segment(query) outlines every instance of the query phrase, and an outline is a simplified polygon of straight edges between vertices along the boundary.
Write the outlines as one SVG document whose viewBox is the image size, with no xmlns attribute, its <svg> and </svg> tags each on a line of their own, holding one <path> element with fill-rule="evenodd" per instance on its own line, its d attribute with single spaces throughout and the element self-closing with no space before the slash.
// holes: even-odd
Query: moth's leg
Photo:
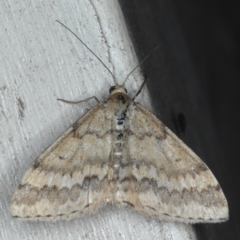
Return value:
<svg viewBox="0 0 240 240">
<path fill-rule="evenodd" d="M 135 95 L 132 99 L 134 101 L 137 96 L 139 95 L 142 90 L 143 87 L 146 82 L 146 80 L 145 78 L 142 84 L 139 89 Z"/>
<path fill-rule="evenodd" d="M 60 99 L 58 98 L 57 100 L 67 103 L 72 104 L 76 104 L 89 101 L 89 100 L 94 98 L 99 104 L 100 102 L 97 98 L 96 96 L 92 96 L 92 97 L 82 100 L 78 101 L 74 102 L 76 101 L 70 101 L 62 99 Z"/>
</svg>

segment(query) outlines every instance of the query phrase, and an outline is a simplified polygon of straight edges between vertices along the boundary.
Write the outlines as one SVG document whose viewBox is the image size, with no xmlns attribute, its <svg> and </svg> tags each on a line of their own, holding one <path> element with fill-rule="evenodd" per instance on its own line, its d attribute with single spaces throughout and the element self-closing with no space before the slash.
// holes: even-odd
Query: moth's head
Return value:
<svg viewBox="0 0 240 240">
<path fill-rule="evenodd" d="M 116 84 L 115 86 L 111 86 L 109 90 L 110 95 L 112 95 L 116 93 L 120 93 L 127 94 L 127 91 L 124 85 L 125 84 L 120 85 Z"/>
</svg>

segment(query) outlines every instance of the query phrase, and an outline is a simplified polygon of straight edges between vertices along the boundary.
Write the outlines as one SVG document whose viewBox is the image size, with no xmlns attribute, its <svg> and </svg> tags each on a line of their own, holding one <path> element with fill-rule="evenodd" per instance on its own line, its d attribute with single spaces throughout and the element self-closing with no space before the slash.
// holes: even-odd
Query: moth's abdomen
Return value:
<svg viewBox="0 0 240 240">
<path fill-rule="evenodd" d="M 116 93 L 108 99 L 108 109 L 112 109 L 112 115 L 111 113 L 112 119 L 112 152 L 109 164 L 110 164 L 110 168 L 111 170 L 108 176 L 110 182 L 115 182 L 119 180 L 119 170 L 121 167 L 122 160 L 127 158 L 125 151 L 126 147 L 126 141 L 127 135 L 126 137 L 127 130 L 129 127 L 129 120 L 127 115 L 128 111 L 129 104 L 131 104 L 132 100 L 125 94 L 120 93 Z"/>
</svg>

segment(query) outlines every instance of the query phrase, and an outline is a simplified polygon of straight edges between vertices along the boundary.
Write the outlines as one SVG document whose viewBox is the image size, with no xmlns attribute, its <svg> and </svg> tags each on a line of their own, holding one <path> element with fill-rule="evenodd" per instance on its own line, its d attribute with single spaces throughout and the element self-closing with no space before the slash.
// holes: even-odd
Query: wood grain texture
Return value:
<svg viewBox="0 0 240 240">
<path fill-rule="evenodd" d="M 3 137 L 0 147 L 1 157 L 1 170 L 0 174 L 1 200 L 0 212 L 2 216 L 0 222 L 1 229 L 0 238 L 5 239 L 61 239 L 137 239 L 196 239 L 191 225 L 164 223 L 154 220 L 150 220 L 141 214 L 118 208 L 105 208 L 95 215 L 67 222 L 50 223 L 20 222 L 11 218 L 9 210 L 10 199 L 24 173 L 31 165 L 36 157 L 53 142 L 73 123 L 84 114 L 86 108 L 92 107 L 95 103 L 94 101 L 77 105 L 69 105 L 56 101 L 57 97 L 72 100 L 80 100 L 95 95 L 100 101 L 108 95 L 109 86 L 113 84 L 110 76 L 97 60 L 70 34 L 56 23 L 56 19 L 65 23 L 87 43 L 111 69 L 120 83 L 136 64 L 136 58 L 128 36 L 122 15 L 117 2 L 112 0 L 102 2 L 94 1 L 72 1 L 64 1 L 39 1 L 3 2 L 0 17 L 3 24 L 1 29 L 3 38 L 0 46 L 2 55 L 0 88 L 1 94 L 1 122 L 5 124 L 0 130 Z M 127 82 L 128 91 L 133 95 L 142 81 L 141 76 L 137 70 Z M 150 109 L 149 99 L 147 101 L 147 93 L 142 92 L 140 99 L 143 105 Z"/>
</svg>

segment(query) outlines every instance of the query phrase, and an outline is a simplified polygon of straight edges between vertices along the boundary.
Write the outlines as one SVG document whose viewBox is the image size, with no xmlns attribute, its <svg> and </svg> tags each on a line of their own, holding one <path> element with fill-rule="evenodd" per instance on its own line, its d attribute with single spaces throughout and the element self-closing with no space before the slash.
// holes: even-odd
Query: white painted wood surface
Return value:
<svg viewBox="0 0 240 240">
<path fill-rule="evenodd" d="M 100 101 L 107 98 L 109 87 L 113 82 L 111 76 L 89 51 L 72 35 L 54 20 L 60 20 L 75 32 L 105 63 L 113 72 L 120 84 L 137 63 L 136 57 L 128 35 L 124 20 L 119 6 L 116 0 L 99 1 L 95 0 L 80 1 L 72 0 L 64 1 L 30 0 L 10 1 L 1 1 L 0 16 L 1 27 L 0 62 L 1 75 L 0 82 L 0 120 L 1 124 L 0 133 L 0 200 L 0 239 L 144 239 L 197 239 L 191 225 L 161 222 L 130 210 L 116 207 L 108 207 L 101 210 L 96 214 L 69 221 L 61 221 L 53 223 L 22 221 L 11 218 L 9 208 L 11 197 L 26 170 L 30 167 L 36 157 L 53 142 L 73 123 L 82 116 L 86 108 L 91 108 L 95 103 L 93 99 L 89 102 L 76 105 L 65 104 L 55 99 L 60 98 L 76 101 L 95 95 Z M 128 80 L 126 86 L 130 95 L 134 95 L 143 80 L 138 68 Z M 151 106 L 146 89 L 140 95 L 137 100 L 150 110 Z"/>
</svg>

